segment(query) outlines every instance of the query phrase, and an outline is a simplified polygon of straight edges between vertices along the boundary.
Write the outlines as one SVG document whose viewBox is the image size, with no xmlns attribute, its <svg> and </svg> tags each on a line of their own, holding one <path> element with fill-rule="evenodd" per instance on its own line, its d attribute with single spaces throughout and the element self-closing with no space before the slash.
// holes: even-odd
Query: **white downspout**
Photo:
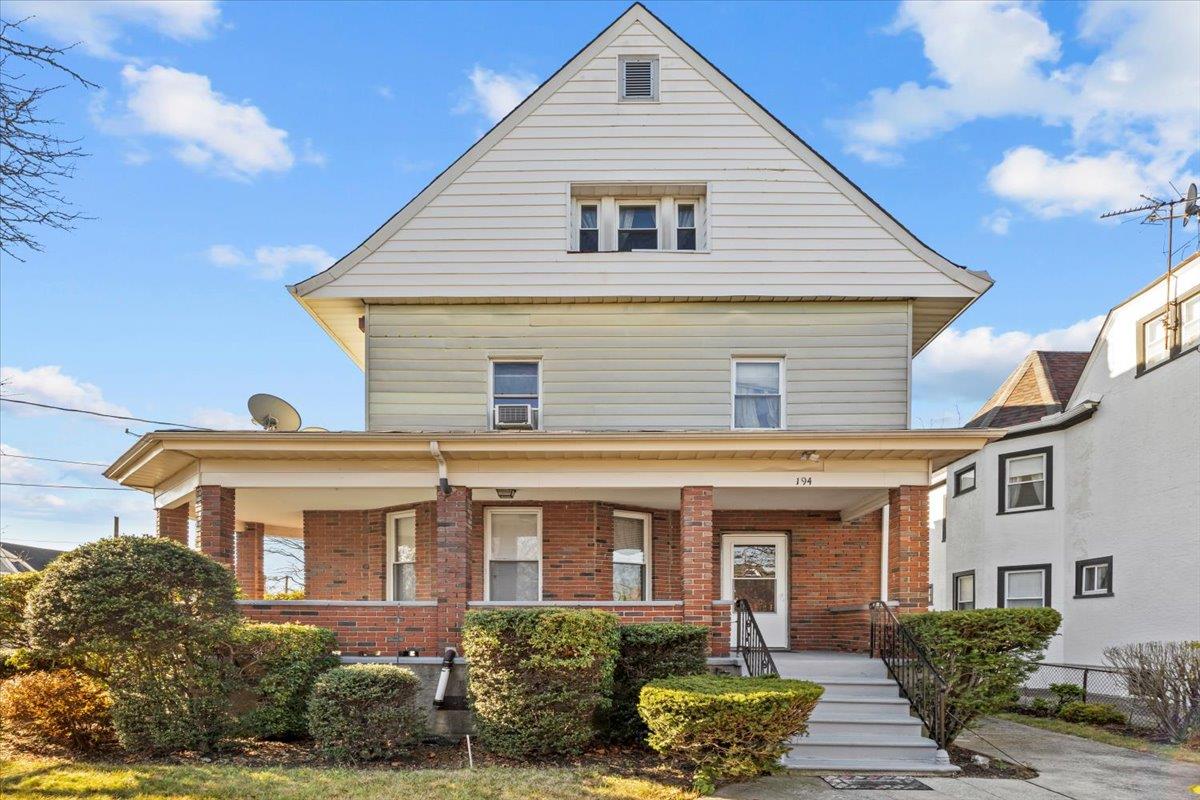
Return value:
<svg viewBox="0 0 1200 800">
<path fill-rule="evenodd" d="M 881 533 L 882 537 L 881 544 L 880 579 L 880 600 L 886 603 L 889 599 L 889 573 L 888 569 L 889 555 L 890 521 L 890 504 L 885 504 L 881 510 Z"/>
<path fill-rule="evenodd" d="M 436 460 L 438 471 L 438 481 L 439 487 L 444 494 L 448 495 L 450 491 L 446 461 L 440 450 L 437 440 L 431 440 L 429 444 L 429 449 L 432 456 Z"/>
</svg>

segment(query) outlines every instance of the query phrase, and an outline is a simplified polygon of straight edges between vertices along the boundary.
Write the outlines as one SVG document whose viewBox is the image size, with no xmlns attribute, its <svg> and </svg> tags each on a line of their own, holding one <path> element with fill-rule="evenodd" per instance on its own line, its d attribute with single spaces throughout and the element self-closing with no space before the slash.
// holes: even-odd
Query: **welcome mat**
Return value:
<svg viewBox="0 0 1200 800">
<path fill-rule="evenodd" d="M 823 780 L 834 790 L 933 790 L 929 786 L 911 776 L 879 775 L 836 775 L 834 776 L 823 776 Z"/>
</svg>

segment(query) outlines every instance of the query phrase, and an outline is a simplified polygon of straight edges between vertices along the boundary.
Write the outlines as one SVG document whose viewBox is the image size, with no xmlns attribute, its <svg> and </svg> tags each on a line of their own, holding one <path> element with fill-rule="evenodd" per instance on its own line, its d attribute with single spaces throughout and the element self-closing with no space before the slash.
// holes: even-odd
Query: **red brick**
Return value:
<svg viewBox="0 0 1200 800">
<path fill-rule="evenodd" d="M 243 596 L 249 599 L 261 599 L 264 593 L 265 581 L 263 566 L 263 552 L 264 524 L 255 522 L 246 522 L 236 536 L 236 567 L 235 574 Z"/>
<path fill-rule="evenodd" d="M 196 491 L 197 535 L 197 549 L 230 569 L 234 567 L 235 521 L 235 489 L 212 485 L 200 485 Z"/>
<path fill-rule="evenodd" d="M 187 546 L 189 542 L 189 505 L 185 503 L 175 508 L 159 508 L 156 512 L 156 532 L 159 537 L 167 538 Z"/>
</svg>

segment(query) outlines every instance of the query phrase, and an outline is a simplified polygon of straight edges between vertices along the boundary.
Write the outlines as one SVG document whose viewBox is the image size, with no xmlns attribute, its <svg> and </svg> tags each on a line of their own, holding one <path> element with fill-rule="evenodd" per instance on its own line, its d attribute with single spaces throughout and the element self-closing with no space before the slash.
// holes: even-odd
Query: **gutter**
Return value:
<svg viewBox="0 0 1200 800">
<path fill-rule="evenodd" d="M 999 441 L 1021 438 L 1027 436 L 1057 431 L 1066 429 L 1090 419 L 1098 409 L 1100 400 L 1085 400 L 1071 410 L 1048 416 L 1037 421 L 1016 426 L 1010 428 L 1004 436 L 1000 437 Z"/>
<path fill-rule="evenodd" d="M 448 496 L 450 493 L 450 485 L 448 479 L 448 472 L 445 459 L 440 450 L 438 442 L 432 439 L 429 443 L 429 449 L 430 453 L 436 462 L 438 469 L 439 487 L 443 494 Z"/>
</svg>

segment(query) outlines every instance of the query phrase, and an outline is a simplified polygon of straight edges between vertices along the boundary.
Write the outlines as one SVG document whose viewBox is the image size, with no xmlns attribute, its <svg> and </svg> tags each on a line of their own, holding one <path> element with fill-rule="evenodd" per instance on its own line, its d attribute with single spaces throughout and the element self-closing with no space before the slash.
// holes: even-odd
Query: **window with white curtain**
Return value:
<svg viewBox="0 0 1200 800">
<path fill-rule="evenodd" d="M 579 252 L 597 252 L 599 248 L 599 217 L 598 206 L 594 204 L 584 204 L 579 206 Z"/>
<path fill-rule="evenodd" d="M 975 608 L 975 575 L 974 571 L 956 573 L 954 577 L 954 609 L 959 610 L 969 610 Z"/>
<path fill-rule="evenodd" d="M 493 601 L 537 601 L 541 599 L 541 548 L 542 526 L 541 510 L 536 508 L 507 508 L 503 509 L 488 509 L 485 514 L 485 542 L 487 599 Z"/>
<path fill-rule="evenodd" d="M 659 235 L 658 230 L 658 207 L 654 205 L 620 205 L 618 216 L 618 252 L 628 252 L 634 250 L 658 250 Z"/>
<path fill-rule="evenodd" d="M 1049 585 L 1050 565 L 1037 565 L 1028 567 L 999 567 L 999 606 L 1012 608 L 1049 606 Z"/>
<path fill-rule="evenodd" d="M 650 561 L 651 515 L 643 513 L 616 511 L 613 518 L 613 601 L 641 601 L 650 599 Z"/>
<path fill-rule="evenodd" d="M 416 526 L 415 511 L 406 511 L 387 515 L 388 589 L 388 599 L 399 601 L 416 600 Z"/>
<path fill-rule="evenodd" d="M 1001 473 L 1004 477 L 1003 512 L 1036 510 L 1048 508 L 1048 477 L 1049 451 L 1042 451 L 1033 453 L 1001 456 Z"/>
<path fill-rule="evenodd" d="M 783 395 L 783 369 L 782 358 L 760 359 L 738 359 L 733 362 L 733 429 L 782 429 L 784 420 Z"/>
<path fill-rule="evenodd" d="M 1167 333 L 1166 314 L 1157 318 L 1145 322 L 1142 329 L 1143 343 L 1143 357 L 1142 362 L 1145 367 L 1152 366 L 1168 359 L 1170 355 L 1170 344 Z"/>
</svg>

